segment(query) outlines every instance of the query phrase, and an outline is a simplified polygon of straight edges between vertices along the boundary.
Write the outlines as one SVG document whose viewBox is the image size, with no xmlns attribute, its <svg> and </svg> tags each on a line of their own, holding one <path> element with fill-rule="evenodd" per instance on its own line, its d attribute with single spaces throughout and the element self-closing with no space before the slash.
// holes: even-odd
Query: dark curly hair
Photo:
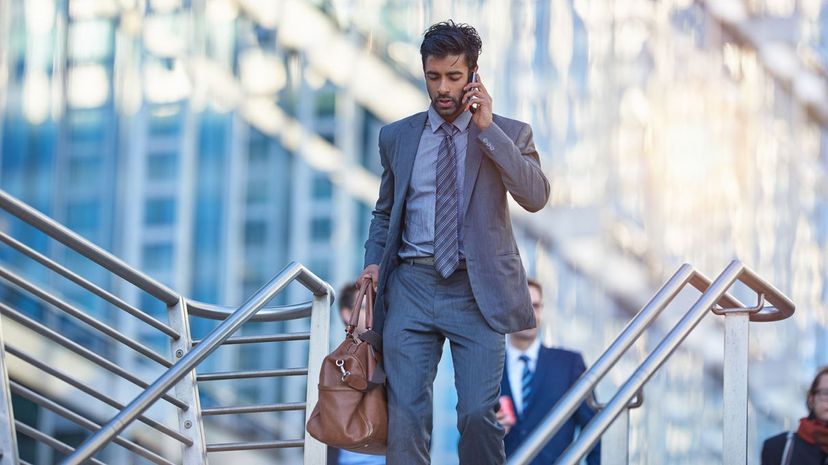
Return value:
<svg viewBox="0 0 828 465">
<path fill-rule="evenodd" d="M 428 56 L 432 56 L 436 58 L 442 58 L 446 56 L 464 54 L 469 69 L 476 68 L 478 58 L 482 50 L 482 42 L 475 28 L 467 24 L 461 23 L 455 23 L 452 19 L 434 24 L 425 31 L 423 41 L 420 48 L 423 67 Z"/>
</svg>

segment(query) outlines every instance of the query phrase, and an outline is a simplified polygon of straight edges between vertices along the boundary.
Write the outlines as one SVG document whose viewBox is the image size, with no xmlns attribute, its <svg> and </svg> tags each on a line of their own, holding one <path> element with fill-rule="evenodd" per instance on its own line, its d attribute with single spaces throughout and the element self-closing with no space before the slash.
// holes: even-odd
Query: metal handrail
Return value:
<svg viewBox="0 0 828 465">
<path fill-rule="evenodd" d="M 308 301 L 296 304 L 292 304 L 277 306 L 266 306 L 258 313 L 251 318 L 250 322 L 274 322 L 302 318 L 310 316 L 313 302 Z M 196 316 L 219 321 L 227 319 L 238 308 L 228 306 L 209 304 L 187 299 L 188 313 L 192 316 Z"/>
<path fill-rule="evenodd" d="M 99 425 L 83 416 L 33 390 L 14 381 L 10 381 L 12 392 L 37 404 L 88 430 L 93 431 L 98 429 Z M 155 452 L 144 447 L 132 441 L 119 436 L 113 437 L 113 442 L 145 458 L 150 461 L 159 465 L 175 465 L 174 463 L 159 455 Z"/>
<path fill-rule="evenodd" d="M 304 376 L 308 374 L 308 368 L 280 368 L 280 369 L 245 371 L 222 372 L 199 374 L 197 378 L 199 382 L 204 381 L 217 381 L 224 380 L 247 379 L 270 377 L 299 376 Z"/>
<path fill-rule="evenodd" d="M 104 394 L 92 388 L 79 380 L 32 357 L 10 345 L 6 344 L 5 347 L 6 352 L 52 376 L 103 402 L 112 407 L 119 410 L 125 407 L 123 404 Z M 148 417 L 142 415 L 138 417 L 138 420 L 176 440 L 187 446 L 193 445 L 193 441 L 190 439 L 162 424 Z"/>
<path fill-rule="evenodd" d="M 75 342 L 42 324 L 39 323 L 1 302 L 0 303 L 0 314 L 9 318 L 15 321 L 62 346 L 128 381 L 133 384 L 142 388 L 148 388 L 149 384 L 121 367 L 89 349 Z M 168 394 L 164 394 L 163 398 L 180 409 L 186 410 L 190 407 L 186 403 Z"/>
<path fill-rule="evenodd" d="M 794 302 L 735 259 L 713 283 L 689 264 L 683 264 L 648 303 L 627 325 L 609 347 L 564 396 L 546 416 L 538 427 L 508 461 L 508 465 L 523 465 L 529 463 L 590 394 L 601 380 L 661 312 L 688 283 L 704 293 L 696 303 L 622 387 L 606 406 L 581 433 L 577 441 L 571 445 L 559 459 L 558 464 L 574 464 L 594 446 L 603 432 L 626 406 L 652 374 L 672 353 L 707 312 L 717 304 L 727 308 L 746 307 L 726 292 L 737 279 L 759 294 L 763 294 L 773 306 L 750 315 L 750 320 L 759 322 L 776 321 L 790 317 L 795 311 Z"/>
<path fill-rule="evenodd" d="M 118 297 L 94 284 L 51 259 L 36 251 L 16 240 L 4 232 L 0 231 L 0 240 L 18 251 L 68 279 L 76 284 L 151 326 L 163 332 L 172 338 L 178 340 L 179 334 L 170 327 L 144 312 L 127 303 Z"/>
<path fill-rule="evenodd" d="M 18 432 L 43 443 L 66 455 L 74 451 L 74 448 L 26 424 L 16 419 L 15 424 L 15 428 Z M 94 465 L 105 465 L 104 463 L 94 458 L 89 461 Z"/>
<path fill-rule="evenodd" d="M 19 289 L 23 290 L 80 321 L 97 331 L 121 343 L 166 368 L 172 366 L 171 362 L 147 346 L 125 335 L 95 318 L 85 313 L 32 283 L 0 266 L 0 278 L 10 283 Z"/>
<path fill-rule="evenodd" d="M 119 258 L 76 233 L 70 229 L 0 189 L 0 207 L 89 259 L 162 301 L 169 306 L 175 305 L 179 299 L 179 295 L 165 285 L 154 279 L 148 275 L 133 268 Z"/>
<path fill-rule="evenodd" d="M 301 447 L 305 442 L 301 439 L 295 440 L 283 440 L 271 441 L 249 442 L 221 443 L 207 445 L 207 452 L 221 452 L 238 451 L 255 450 L 281 448 Z"/>
<path fill-rule="evenodd" d="M 297 280 L 317 296 L 330 296 L 333 292 L 329 285 L 300 264 L 293 262 L 253 295 L 236 311 L 228 317 L 212 331 L 203 340 L 184 356 L 98 431 L 80 445 L 75 452 L 62 462 L 62 465 L 79 465 L 95 453 L 159 399 L 163 395 L 225 341 L 262 308 L 269 301 L 292 281 Z"/>
<path fill-rule="evenodd" d="M 224 345 L 241 344 L 266 343 L 273 342 L 284 342 L 304 340 L 310 340 L 310 332 L 301 332 L 299 333 L 287 333 L 268 335 L 257 335 L 232 337 L 224 342 Z M 201 340 L 193 340 L 192 344 L 197 345 Z"/>
<path fill-rule="evenodd" d="M 175 364 L 49 293 L 5 270 L 0 270 L 6 280 L 145 356 L 170 368 L 152 384 L 145 383 L 129 372 L 51 329 L 1 303 L 0 312 L 124 379 L 146 389 L 107 424 L 90 437 L 65 463 L 107 442 L 128 424 L 137 419 L 184 443 L 187 463 L 205 460 L 204 452 L 210 450 L 204 442 L 202 427 L 190 431 L 189 437 L 182 433 L 197 421 L 201 426 L 201 411 L 195 385 L 197 378 L 193 369 L 206 355 L 223 343 L 238 344 L 300 340 L 309 340 L 311 333 L 327 342 L 327 318 L 334 295 L 333 288 L 299 264 L 292 263 L 239 308 L 210 304 L 186 299 L 153 278 L 130 266 L 117 257 L 23 202 L 0 189 L 0 208 L 37 229 L 117 276 L 165 303 L 170 311 L 170 324 L 165 324 L 0 230 L 0 241 L 102 299 L 140 319 L 171 338 L 172 351 L 179 360 Z M 246 321 L 274 322 L 301 318 L 311 316 L 311 331 L 302 333 L 228 338 Z M 140 414 L 161 397 L 178 407 L 180 434 Z M 263 306 L 293 279 L 299 281 L 315 295 L 312 301 L 292 305 Z M 47 372 L 117 409 L 119 404 L 104 394 L 36 360 L 28 358 Z M 203 340 L 194 343 L 189 333 L 188 316 L 224 321 Z M 318 366 L 299 369 L 271 370 L 256 376 L 306 375 L 313 377 L 318 375 Z M 315 461 L 324 454 L 324 448 L 311 439 L 306 437 L 306 462 Z M 252 376 L 249 372 L 206 374 L 231 380 Z M 326 350 L 311 346 L 309 352 L 309 362 L 320 362 Z M 306 410 L 316 402 L 316 394 L 308 382 Z M 301 410 L 292 406 L 262 406 L 266 411 Z M 281 441 L 284 447 L 297 441 Z M 223 409 L 214 413 L 220 415 L 229 412 Z"/>
<path fill-rule="evenodd" d="M 282 403 L 266 405 L 236 406 L 238 407 L 226 407 L 206 408 L 202 410 L 202 416 L 212 416 L 232 414 L 258 413 L 306 410 L 306 402 L 291 402 L 289 403 Z"/>
</svg>

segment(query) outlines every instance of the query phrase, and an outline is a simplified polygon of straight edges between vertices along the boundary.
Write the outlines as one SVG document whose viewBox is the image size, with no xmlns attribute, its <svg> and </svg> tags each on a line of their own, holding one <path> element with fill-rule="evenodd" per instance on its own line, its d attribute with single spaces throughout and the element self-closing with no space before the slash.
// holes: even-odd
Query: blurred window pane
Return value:
<svg viewBox="0 0 828 465">
<path fill-rule="evenodd" d="M 101 158 L 97 157 L 83 156 L 85 157 L 74 157 L 69 160 L 68 179 L 69 183 L 73 185 L 94 185 L 101 180 L 102 162 Z"/>
<path fill-rule="evenodd" d="M 146 202 L 145 217 L 145 224 L 154 226 L 161 225 L 169 225 L 173 223 L 175 219 L 175 200 L 170 198 L 165 198 L 161 199 L 151 199 Z"/>
<path fill-rule="evenodd" d="M 148 156 L 147 171 L 147 176 L 149 180 L 154 181 L 170 180 L 175 179 L 178 169 L 178 157 L 176 153 L 155 153 Z"/>
<path fill-rule="evenodd" d="M 265 243 L 267 232 L 267 224 L 263 221 L 248 221 L 245 226 L 245 245 L 261 245 Z"/>
<path fill-rule="evenodd" d="M 321 200 L 330 199 L 332 195 L 332 184 L 327 175 L 320 174 L 314 177 L 312 186 L 313 198 L 317 200 Z"/>
<path fill-rule="evenodd" d="M 181 129 L 181 120 L 182 116 L 177 107 L 170 108 L 159 108 L 151 112 L 149 119 L 149 126 L 150 136 L 173 136 L 178 134 Z"/>
<path fill-rule="evenodd" d="M 70 203 L 67 207 L 66 225 L 71 229 L 78 232 L 92 230 L 96 229 L 99 225 L 99 213 L 100 203 L 96 200 L 88 200 L 86 201 L 75 201 Z"/>
<path fill-rule="evenodd" d="M 167 271 L 172 267 L 173 259 L 173 246 L 169 243 L 154 243 L 144 245 L 143 250 L 143 258 L 144 266 L 147 270 L 156 271 Z"/>
<path fill-rule="evenodd" d="M 325 241 L 329 239 L 331 234 L 332 228 L 332 223 L 330 217 L 319 217 L 313 219 L 311 225 L 311 236 L 313 240 L 318 241 Z"/>
</svg>

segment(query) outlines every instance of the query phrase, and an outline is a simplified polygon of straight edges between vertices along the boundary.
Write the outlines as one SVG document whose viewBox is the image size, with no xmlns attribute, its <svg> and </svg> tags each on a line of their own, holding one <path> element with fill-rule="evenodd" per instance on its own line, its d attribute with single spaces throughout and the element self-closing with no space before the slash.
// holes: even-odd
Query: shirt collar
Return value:
<svg viewBox="0 0 828 465">
<path fill-rule="evenodd" d="M 539 352 L 541 344 L 539 336 L 525 351 L 521 351 L 514 347 L 509 343 L 506 344 L 507 352 L 510 363 L 518 363 L 521 355 L 527 355 L 531 362 L 535 362 L 539 356 Z"/>
<path fill-rule="evenodd" d="M 433 106 L 429 105 L 427 113 L 428 124 L 434 134 L 438 131 L 442 124 L 446 122 L 436 111 Z M 452 123 L 461 133 L 467 129 L 471 121 L 471 112 L 465 111 L 458 115 Z"/>
</svg>

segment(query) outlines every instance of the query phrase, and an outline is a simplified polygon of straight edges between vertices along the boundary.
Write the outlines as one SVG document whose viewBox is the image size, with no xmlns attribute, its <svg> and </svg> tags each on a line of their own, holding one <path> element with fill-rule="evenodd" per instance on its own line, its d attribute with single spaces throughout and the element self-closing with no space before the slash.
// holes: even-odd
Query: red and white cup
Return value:
<svg viewBox="0 0 828 465">
<path fill-rule="evenodd" d="M 503 419 L 502 423 L 507 424 L 510 426 L 514 425 L 516 422 L 516 417 L 513 402 L 509 396 L 504 395 L 499 397 L 500 410 L 503 414 Z"/>
</svg>

